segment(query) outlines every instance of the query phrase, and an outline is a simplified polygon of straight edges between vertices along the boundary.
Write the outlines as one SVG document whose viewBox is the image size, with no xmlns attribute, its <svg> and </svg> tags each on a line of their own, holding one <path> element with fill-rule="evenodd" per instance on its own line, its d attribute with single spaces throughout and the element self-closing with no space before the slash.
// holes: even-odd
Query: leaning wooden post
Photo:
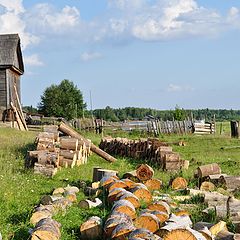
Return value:
<svg viewBox="0 0 240 240">
<path fill-rule="evenodd" d="M 64 133 L 74 138 L 76 138 L 82 140 L 87 144 L 89 145 L 90 143 L 91 148 L 90 148 L 92 152 L 93 152 L 100 156 L 106 160 L 110 162 L 115 162 L 116 160 L 116 159 L 107 153 L 105 152 L 95 145 L 91 143 L 77 132 L 73 129 L 64 123 L 62 121 L 59 125 L 59 130 Z"/>
</svg>

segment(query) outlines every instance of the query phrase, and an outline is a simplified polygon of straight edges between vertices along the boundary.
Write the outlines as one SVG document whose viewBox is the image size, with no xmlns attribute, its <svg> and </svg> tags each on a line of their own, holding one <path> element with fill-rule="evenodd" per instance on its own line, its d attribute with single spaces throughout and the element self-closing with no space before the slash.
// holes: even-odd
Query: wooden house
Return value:
<svg viewBox="0 0 240 240">
<path fill-rule="evenodd" d="M 15 105 L 20 103 L 20 77 L 24 72 L 24 67 L 21 49 L 20 43 L 20 39 L 18 34 L 5 34 L 0 36 L 0 121 L 5 119 L 7 111 L 11 108 L 11 101 Z"/>
</svg>

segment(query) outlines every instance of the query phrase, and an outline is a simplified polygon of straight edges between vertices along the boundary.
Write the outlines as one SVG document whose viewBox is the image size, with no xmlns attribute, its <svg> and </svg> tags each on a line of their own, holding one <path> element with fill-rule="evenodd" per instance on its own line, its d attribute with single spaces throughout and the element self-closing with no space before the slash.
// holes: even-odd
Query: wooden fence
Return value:
<svg viewBox="0 0 240 240">
<path fill-rule="evenodd" d="M 194 128 L 193 127 L 193 122 L 188 120 L 184 121 L 167 121 L 153 120 L 148 122 L 147 124 L 148 132 L 152 132 L 156 136 L 163 134 L 180 134 L 193 133 Z"/>
<path fill-rule="evenodd" d="M 195 122 L 194 125 L 194 133 L 197 134 L 215 134 L 216 131 L 215 126 L 216 125 L 215 122 L 211 122 L 199 123 Z"/>
<path fill-rule="evenodd" d="M 137 121 L 115 122 L 108 122 L 101 119 L 83 118 L 85 119 L 74 119 L 68 122 L 75 128 L 80 130 L 93 131 L 100 134 L 105 129 L 117 130 L 130 131 L 135 130 L 147 132 L 156 136 L 163 134 L 188 134 L 192 133 L 199 134 L 214 134 L 216 130 L 215 129 L 215 122 L 198 122 L 194 120 L 174 121 L 162 121 L 158 119 L 152 119 L 148 121 L 147 120 L 143 121 L 135 120 Z M 58 124 L 60 118 L 37 116 L 31 116 L 31 121 L 26 121 L 30 125 L 39 125 L 54 124 Z"/>
<path fill-rule="evenodd" d="M 156 136 L 158 136 L 162 134 L 187 134 L 191 133 L 198 134 L 214 134 L 215 132 L 215 123 L 213 122 L 199 122 L 190 120 L 178 121 L 162 121 L 157 119 L 153 119 L 150 121 L 137 121 L 127 122 L 122 125 L 122 130 L 137 130 L 146 131 L 155 135 Z"/>
</svg>

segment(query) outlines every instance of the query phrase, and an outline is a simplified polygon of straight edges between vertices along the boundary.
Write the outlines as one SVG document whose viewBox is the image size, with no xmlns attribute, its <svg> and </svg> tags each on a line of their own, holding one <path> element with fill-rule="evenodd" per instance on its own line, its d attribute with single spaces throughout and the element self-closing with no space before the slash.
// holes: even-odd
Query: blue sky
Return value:
<svg viewBox="0 0 240 240">
<path fill-rule="evenodd" d="M 177 105 L 184 108 L 215 108 L 240 109 L 239 99 L 240 79 L 240 0 L 234 0 L 79 0 L 52 0 L 48 1 L 30 0 L 0 0 L 0 33 L 20 33 L 26 70 L 22 80 L 22 104 L 37 106 L 44 89 L 52 84 L 57 84 L 63 79 L 68 79 L 74 82 L 81 90 L 89 107 L 90 90 L 92 94 L 93 108 L 134 106 L 139 107 L 149 107 L 159 109 L 172 109 Z"/>
</svg>

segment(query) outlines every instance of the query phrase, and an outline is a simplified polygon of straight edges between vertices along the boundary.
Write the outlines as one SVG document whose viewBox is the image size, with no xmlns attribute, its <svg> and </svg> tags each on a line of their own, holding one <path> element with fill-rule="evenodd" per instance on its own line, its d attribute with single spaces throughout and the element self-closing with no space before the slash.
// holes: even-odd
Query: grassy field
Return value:
<svg viewBox="0 0 240 240">
<path fill-rule="evenodd" d="M 80 166 L 79 168 L 68 169 L 64 169 L 60 171 L 51 179 L 42 176 L 34 175 L 31 170 L 25 170 L 24 165 L 25 157 L 27 150 L 34 149 L 34 141 L 36 134 L 35 132 L 20 132 L 12 129 L 0 128 L 0 230 L 4 240 L 10 239 L 19 240 L 28 239 L 29 236 L 28 231 L 30 227 L 29 220 L 34 206 L 39 203 L 41 196 L 51 193 L 54 188 L 71 184 L 77 185 L 80 180 L 91 181 L 92 175 L 92 167 L 97 166 L 118 170 L 120 175 L 127 171 L 133 170 L 138 163 L 130 159 L 118 158 L 117 162 L 111 164 L 103 160 L 94 154 L 90 157 L 87 165 Z M 217 134 L 214 136 L 201 136 L 187 135 L 179 136 L 175 135 L 171 136 L 161 136 L 162 140 L 168 142 L 183 140 L 188 144 L 185 147 L 173 146 L 174 150 L 180 153 L 182 158 L 190 161 L 190 169 L 180 174 L 189 179 L 193 178 L 193 173 L 197 166 L 203 164 L 217 162 L 221 165 L 223 172 L 234 175 L 240 175 L 239 169 L 240 165 L 240 148 L 235 148 L 228 150 L 221 150 L 222 147 L 239 146 L 240 144 L 239 139 L 231 139 L 229 136 L 229 128 L 228 124 L 223 124 L 224 135 Z M 63 215 L 58 215 L 55 217 L 62 225 L 62 240 L 75 239 L 79 239 L 79 225 L 91 215 L 105 216 L 108 212 L 107 208 L 86 211 L 81 209 L 74 205 Z M 155 176 L 161 179 L 166 185 L 172 174 L 155 169 Z M 85 136 L 89 138 L 96 144 L 100 142 L 100 137 L 89 133 Z M 132 138 L 137 138 L 141 135 L 130 133 L 127 137 Z M 84 198 L 83 193 L 79 193 L 78 200 Z M 118 135 L 126 136 L 126 134 L 114 133 L 113 135 Z"/>
</svg>

